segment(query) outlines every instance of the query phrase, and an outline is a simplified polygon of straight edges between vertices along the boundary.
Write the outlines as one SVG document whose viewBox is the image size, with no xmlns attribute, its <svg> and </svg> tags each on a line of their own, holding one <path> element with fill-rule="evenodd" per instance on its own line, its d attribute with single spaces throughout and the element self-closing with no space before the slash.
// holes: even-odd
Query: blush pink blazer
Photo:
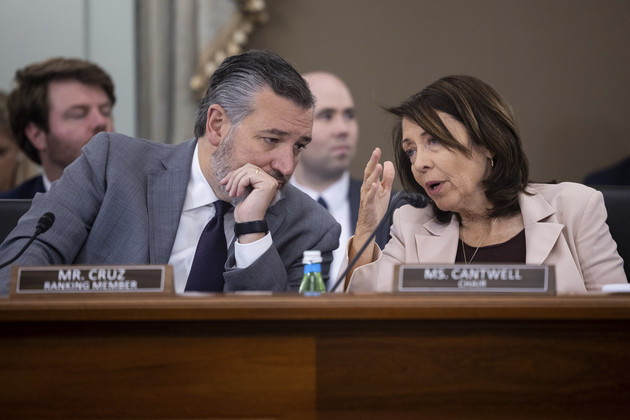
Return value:
<svg viewBox="0 0 630 420">
<path fill-rule="evenodd" d="M 526 264 L 555 266 L 556 288 L 558 294 L 580 294 L 601 290 L 603 284 L 627 282 L 623 267 L 623 261 L 617 252 L 617 246 L 610 234 L 606 221 L 607 215 L 602 194 L 594 189 L 577 183 L 530 184 L 526 190 L 534 195 L 520 194 L 519 199 L 526 239 Z M 455 260 L 459 238 L 459 222 L 454 216 L 448 224 L 437 223 L 430 207 L 419 209 L 406 205 L 395 211 L 391 231 L 391 239 L 382 252 L 376 245 L 373 250 L 375 261 L 354 271 L 347 291 L 360 292 L 372 291 L 379 292 L 392 292 L 394 285 L 394 269 L 399 264 L 427 263 L 452 264 Z M 341 270 L 347 265 L 347 255 Z"/>
</svg>

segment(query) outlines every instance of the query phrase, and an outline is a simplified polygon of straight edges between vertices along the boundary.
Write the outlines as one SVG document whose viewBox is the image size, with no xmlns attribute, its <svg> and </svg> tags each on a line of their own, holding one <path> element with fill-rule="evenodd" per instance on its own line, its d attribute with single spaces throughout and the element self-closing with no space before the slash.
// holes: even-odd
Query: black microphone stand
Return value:
<svg viewBox="0 0 630 420">
<path fill-rule="evenodd" d="M 17 260 L 33 242 L 40 234 L 46 231 L 51 227 L 54 222 L 55 218 L 54 214 L 50 213 L 45 213 L 38 221 L 35 232 L 30 238 L 29 240 L 16 256 L 15 256 L 10 260 L 0 265 L 0 269 L 1 269 L 11 264 Z"/>
</svg>

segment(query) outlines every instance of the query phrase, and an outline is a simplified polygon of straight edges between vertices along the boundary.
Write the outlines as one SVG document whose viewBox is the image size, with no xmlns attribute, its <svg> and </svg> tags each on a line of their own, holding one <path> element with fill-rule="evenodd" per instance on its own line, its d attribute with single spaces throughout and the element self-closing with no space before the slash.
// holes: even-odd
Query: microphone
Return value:
<svg viewBox="0 0 630 420">
<path fill-rule="evenodd" d="M 329 292 L 334 292 L 346 276 L 352 267 L 357 261 L 385 222 L 387 222 L 390 227 L 392 223 L 393 211 L 406 202 L 416 208 L 425 208 L 428 204 L 428 200 L 425 195 L 417 193 L 407 193 L 402 191 L 395 194 L 390 203 L 387 211 L 379 223 L 377 227 L 370 236 L 357 253 L 353 259 L 339 277 Z"/>
<path fill-rule="evenodd" d="M 400 195 L 401 199 L 408 201 L 406 202 L 416 208 L 425 208 L 428 204 L 428 200 L 426 196 L 422 194 L 418 193 L 404 193 L 398 192 L 394 198 L 395 201 Z M 397 205 L 396 208 L 400 207 L 400 205 Z"/>
<path fill-rule="evenodd" d="M 0 269 L 5 267 L 9 265 L 18 259 L 26 250 L 39 235 L 49 230 L 55 221 L 55 217 L 53 213 L 47 212 L 38 220 L 36 227 L 35 232 L 26 244 L 19 252 L 15 257 L 8 261 L 0 265 Z"/>
<path fill-rule="evenodd" d="M 43 233 L 50 229 L 50 228 L 53 224 L 55 220 L 55 217 L 53 213 L 48 212 L 41 216 L 37 223 L 35 234 L 35 237 L 42 233 Z"/>
</svg>

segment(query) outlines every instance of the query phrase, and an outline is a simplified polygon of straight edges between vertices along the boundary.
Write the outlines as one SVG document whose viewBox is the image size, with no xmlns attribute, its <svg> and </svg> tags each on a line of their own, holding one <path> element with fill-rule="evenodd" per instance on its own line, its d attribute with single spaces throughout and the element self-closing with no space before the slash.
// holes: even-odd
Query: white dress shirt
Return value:
<svg viewBox="0 0 630 420">
<path fill-rule="evenodd" d="M 42 171 L 42 178 L 44 186 L 46 192 L 49 191 L 52 183 L 46 175 Z"/>
<path fill-rule="evenodd" d="M 351 215 L 349 198 L 350 176 L 350 172 L 345 172 L 339 180 L 321 193 L 300 184 L 292 177 L 289 182 L 315 200 L 321 197 L 327 204 L 328 210 L 335 219 L 341 226 L 341 234 L 339 240 L 339 247 L 333 251 L 333 261 L 330 267 L 328 287 L 332 287 L 337 279 L 338 272 L 344 257 L 346 244 L 351 235 Z"/>
<path fill-rule="evenodd" d="M 180 294 L 184 291 L 191 268 L 198 241 L 205 226 L 215 215 L 215 208 L 213 204 L 218 198 L 201 171 L 198 154 L 198 146 L 196 144 L 192 160 L 190 179 L 188 185 L 178 228 L 169 262 L 173 267 L 176 294 Z M 272 244 L 272 239 L 269 232 L 264 238 L 249 244 L 241 244 L 235 241 L 235 256 L 237 268 L 244 268 L 250 265 L 264 253 Z M 226 240 L 229 245 L 234 238 L 234 215 L 232 210 L 224 215 L 224 225 Z"/>
</svg>

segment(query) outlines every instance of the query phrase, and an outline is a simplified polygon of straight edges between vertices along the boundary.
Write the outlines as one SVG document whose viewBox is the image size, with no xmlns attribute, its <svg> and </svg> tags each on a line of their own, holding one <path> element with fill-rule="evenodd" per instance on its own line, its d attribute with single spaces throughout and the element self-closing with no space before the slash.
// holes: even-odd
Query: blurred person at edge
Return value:
<svg viewBox="0 0 630 420">
<path fill-rule="evenodd" d="M 114 85 L 112 79 L 102 68 L 91 62 L 85 60 L 69 58 L 53 58 L 45 61 L 31 64 L 17 71 L 15 75 L 16 87 L 10 92 L 7 105 L 12 132 L 24 153 L 34 162 L 42 166 L 43 173 L 26 181 L 9 191 L 0 194 L 0 198 L 29 199 L 34 197 L 36 193 L 48 191 L 52 182 L 61 177 L 63 169 L 81 155 L 81 149 L 98 132 L 114 130 L 112 111 L 115 101 Z"/>
<path fill-rule="evenodd" d="M 9 120 L 7 105 L 7 95 L 4 91 L 0 91 L 0 192 L 4 192 L 13 188 L 24 180 L 33 176 L 37 173 L 38 167 L 30 161 L 26 159 L 12 133 Z"/>
<path fill-rule="evenodd" d="M 392 137 L 397 170 L 406 191 L 421 193 L 428 197 L 430 205 L 421 210 L 405 204 L 394 213 L 390 240 L 383 250 L 375 245 L 365 251 L 345 279 L 349 291 L 393 291 L 396 264 L 440 264 L 515 263 L 554 266 L 557 294 L 580 294 L 600 291 L 605 283 L 627 283 L 622 260 L 606 223 L 607 214 L 602 194 L 596 190 L 578 183 L 543 184 L 530 182 L 528 162 L 511 108 L 493 88 L 479 79 L 468 76 L 447 76 L 435 82 L 388 111 L 397 118 Z M 348 244 L 348 254 L 342 268 L 355 256 L 387 209 L 389 194 L 395 174 L 393 162 L 379 163 L 381 152 L 376 148 L 366 166 L 361 195 L 361 208 L 354 236 Z"/>
</svg>

